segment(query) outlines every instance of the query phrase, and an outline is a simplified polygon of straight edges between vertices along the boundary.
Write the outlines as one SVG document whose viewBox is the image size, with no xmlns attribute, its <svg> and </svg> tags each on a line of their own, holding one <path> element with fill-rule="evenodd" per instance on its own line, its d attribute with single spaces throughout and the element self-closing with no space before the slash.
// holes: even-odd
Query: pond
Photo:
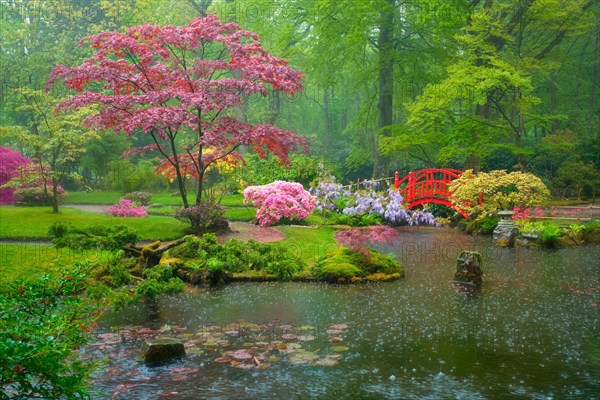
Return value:
<svg viewBox="0 0 600 400">
<path fill-rule="evenodd" d="M 446 228 L 400 228 L 400 240 L 385 251 L 393 252 L 405 264 L 406 278 L 390 283 L 346 286 L 304 283 L 239 283 L 220 288 L 201 288 L 185 294 L 164 297 L 154 306 L 140 304 L 117 313 L 109 311 L 100 322 L 99 341 L 87 349 L 90 355 L 108 358 L 108 363 L 97 375 L 94 398 L 131 399 L 278 399 L 282 398 L 357 399 L 439 399 L 552 398 L 599 399 L 600 387 L 600 246 L 571 247 L 552 250 L 500 249 L 493 246 L 489 237 L 470 237 Z M 175 336 L 185 342 L 188 357 L 161 367 L 147 367 L 135 360 L 144 338 L 159 336 Z M 484 284 L 480 293 L 473 296 L 459 293 L 452 283 L 457 254 L 466 249 L 483 253 Z"/>
</svg>

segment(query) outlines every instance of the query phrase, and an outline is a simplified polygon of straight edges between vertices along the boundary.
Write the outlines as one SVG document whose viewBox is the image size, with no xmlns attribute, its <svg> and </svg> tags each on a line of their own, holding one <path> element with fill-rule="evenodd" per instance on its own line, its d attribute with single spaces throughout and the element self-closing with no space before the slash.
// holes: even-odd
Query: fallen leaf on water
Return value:
<svg viewBox="0 0 600 400">
<path fill-rule="evenodd" d="M 281 337 L 284 339 L 289 340 L 293 340 L 297 338 L 297 335 L 293 334 L 283 334 Z"/>
<path fill-rule="evenodd" d="M 199 368 L 179 367 L 175 367 L 171 369 L 172 372 L 177 373 L 191 373 L 199 371 Z"/>
<path fill-rule="evenodd" d="M 344 330 L 348 328 L 348 325 L 346 324 L 334 324 L 329 327 L 330 329 L 339 330 Z"/>
</svg>

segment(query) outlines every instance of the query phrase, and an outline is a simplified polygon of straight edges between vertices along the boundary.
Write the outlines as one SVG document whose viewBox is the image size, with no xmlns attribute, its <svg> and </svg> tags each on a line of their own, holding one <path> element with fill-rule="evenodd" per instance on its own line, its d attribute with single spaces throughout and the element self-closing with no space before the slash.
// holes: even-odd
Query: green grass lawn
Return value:
<svg viewBox="0 0 600 400">
<path fill-rule="evenodd" d="M 334 238 L 335 228 L 328 226 L 321 226 L 317 227 L 311 226 L 278 226 L 276 228 L 288 236 L 282 241 L 277 243 L 282 243 L 305 261 L 309 267 L 316 263 L 318 259 L 330 251 L 339 248 Z"/>
<path fill-rule="evenodd" d="M 226 219 L 233 221 L 250 221 L 256 218 L 256 209 L 253 207 L 227 207 L 225 214 Z"/>
<path fill-rule="evenodd" d="M 77 262 L 92 261 L 101 261 L 106 259 L 110 256 L 110 252 L 92 250 L 81 252 L 75 251 L 68 249 L 58 249 L 53 246 L 41 244 L 12 244 L 0 243 L 0 285 L 18 278 L 30 278 L 51 273 L 59 273 Z"/>
<path fill-rule="evenodd" d="M 66 203 L 84 204 L 114 204 L 118 203 L 120 198 L 125 194 L 121 192 L 109 191 L 95 191 L 93 192 L 67 192 L 65 200 Z M 152 204 L 175 205 L 182 205 L 181 199 L 178 193 L 161 192 L 159 193 L 153 193 L 150 202 Z M 231 194 L 223 197 L 221 204 L 225 206 L 243 206 L 243 194 Z M 190 204 L 195 202 L 195 194 L 188 194 L 188 200 Z"/>
<path fill-rule="evenodd" d="M 126 225 L 137 231 L 141 240 L 174 239 L 181 236 L 186 225 L 172 217 L 164 216 L 151 216 L 140 218 L 115 217 L 98 213 L 82 211 L 62 206 L 58 214 L 53 214 L 49 207 L 24 207 L 0 206 L 0 238 L 6 238 L 26 240 L 44 239 L 48 237 L 48 228 L 54 221 L 70 222 L 79 227 L 101 224 L 116 225 Z"/>
</svg>

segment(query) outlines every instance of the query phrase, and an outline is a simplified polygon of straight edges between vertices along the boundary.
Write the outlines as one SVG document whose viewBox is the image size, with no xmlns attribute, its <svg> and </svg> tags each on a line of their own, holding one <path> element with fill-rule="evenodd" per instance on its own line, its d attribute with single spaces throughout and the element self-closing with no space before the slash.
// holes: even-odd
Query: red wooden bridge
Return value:
<svg viewBox="0 0 600 400">
<path fill-rule="evenodd" d="M 430 168 L 419 170 L 414 172 L 410 172 L 404 177 L 400 179 L 398 173 L 395 174 L 394 187 L 403 197 L 407 208 L 412 208 L 422 204 L 433 203 L 445 205 L 452 208 L 457 211 L 466 218 L 469 216 L 466 211 L 450 201 L 451 194 L 449 190 L 450 183 L 461 176 L 462 171 L 454 169 L 444 169 Z M 401 188 L 404 183 L 406 185 Z"/>
</svg>

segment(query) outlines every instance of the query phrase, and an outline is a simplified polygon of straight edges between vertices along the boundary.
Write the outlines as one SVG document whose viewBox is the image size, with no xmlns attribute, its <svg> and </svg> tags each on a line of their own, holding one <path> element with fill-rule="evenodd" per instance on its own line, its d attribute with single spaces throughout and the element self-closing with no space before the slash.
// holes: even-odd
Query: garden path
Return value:
<svg viewBox="0 0 600 400">
<path fill-rule="evenodd" d="M 285 234 L 275 228 L 265 227 L 261 227 L 247 222 L 235 221 L 230 221 L 229 224 L 231 231 L 223 234 L 218 235 L 219 241 L 223 242 L 233 238 L 240 240 L 246 240 L 253 239 L 261 243 L 272 242 L 283 240 L 286 236 Z M 63 206 L 90 212 L 106 213 L 110 205 L 94 204 L 66 204 Z"/>
</svg>

